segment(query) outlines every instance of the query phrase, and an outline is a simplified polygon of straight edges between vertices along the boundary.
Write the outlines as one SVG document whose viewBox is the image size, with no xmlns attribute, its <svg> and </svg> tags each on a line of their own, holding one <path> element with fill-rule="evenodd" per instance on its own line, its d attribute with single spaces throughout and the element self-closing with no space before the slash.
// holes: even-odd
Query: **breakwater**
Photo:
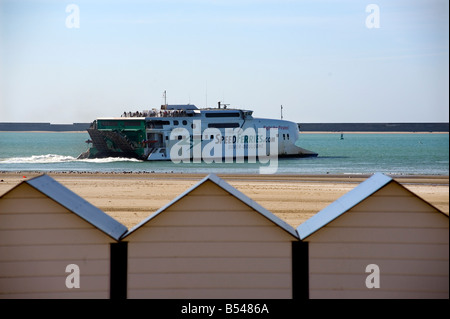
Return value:
<svg viewBox="0 0 450 319">
<path fill-rule="evenodd" d="M 302 132 L 449 132 L 449 123 L 298 123 L 299 129 Z"/>
<path fill-rule="evenodd" d="M 441 123 L 298 123 L 299 129 L 302 132 L 449 132 L 449 123 L 439 122 Z M 71 132 L 76 131 L 85 131 L 90 125 L 90 123 L 55 124 L 39 122 L 0 122 L 0 131 L 49 131 L 62 132 L 67 131 Z"/>
<path fill-rule="evenodd" d="M 85 131 L 90 125 L 90 123 L 83 123 L 61 124 L 55 124 L 39 122 L 0 122 L 0 131 L 51 131 L 58 132 L 71 131 L 69 132 L 78 131 Z"/>
</svg>

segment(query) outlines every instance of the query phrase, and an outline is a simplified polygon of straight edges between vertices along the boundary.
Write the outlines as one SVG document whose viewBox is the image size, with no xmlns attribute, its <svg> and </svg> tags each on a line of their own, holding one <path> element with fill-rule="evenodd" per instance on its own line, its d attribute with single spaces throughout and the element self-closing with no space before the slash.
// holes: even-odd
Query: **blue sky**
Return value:
<svg viewBox="0 0 450 319">
<path fill-rule="evenodd" d="M 123 111 L 148 109 L 163 104 L 163 91 L 167 90 L 167 103 L 172 104 L 192 103 L 199 107 L 214 106 L 221 101 L 233 107 L 252 109 L 255 116 L 279 118 L 282 104 L 284 118 L 297 122 L 448 122 L 449 114 L 449 19 L 448 0 L 375 1 L 218 0 L 112 1 L 0 0 L 0 121 L 45 122 L 59 123 L 88 122 L 100 116 L 119 116 Z M 365 12 L 368 4 L 376 4 L 379 9 L 380 28 L 368 28 L 365 21 L 372 12 Z M 66 19 L 72 14 L 65 11 L 70 3 L 79 7 L 79 28 L 67 28 Z"/>
</svg>

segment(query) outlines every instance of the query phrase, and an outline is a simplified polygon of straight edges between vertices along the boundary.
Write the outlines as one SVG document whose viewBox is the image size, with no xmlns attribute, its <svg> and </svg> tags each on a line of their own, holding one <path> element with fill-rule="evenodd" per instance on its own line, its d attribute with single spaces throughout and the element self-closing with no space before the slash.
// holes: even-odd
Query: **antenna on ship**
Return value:
<svg viewBox="0 0 450 319">
<path fill-rule="evenodd" d="M 208 89 L 207 85 L 207 81 L 206 80 L 205 89 L 205 108 L 209 107 L 208 106 L 208 94 L 207 89 Z"/>
<path fill-rule="evenodd" d="M 283 118 L 283 107 L 281 104 L 281 121 Z"/>
<path fill-rule="evenodd" d="M 164 105 L 161 105 L 161 110 L 166 110 L 167 108 L 166 94 L 166 90 L 164 90 L 163 95 L 164 101 Z"/>
</svg>

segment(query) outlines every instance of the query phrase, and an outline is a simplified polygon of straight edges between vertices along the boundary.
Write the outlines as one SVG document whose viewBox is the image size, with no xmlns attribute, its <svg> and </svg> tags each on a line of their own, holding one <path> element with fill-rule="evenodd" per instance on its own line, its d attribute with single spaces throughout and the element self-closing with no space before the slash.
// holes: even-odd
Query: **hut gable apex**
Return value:
<svg viewBox="0 0 450 319">
<path fill-rule="evenodd" d="M 422 201 L 427 205 L 431 207 L 437 212 L 441 213 L 448 218 L 448 216 L 400 184 L 390 177 L 380 173 L 375 173 L 374 175 L 360 184 L 355 188 L 338 199 L 299 226 L 298 226 L 297 230 L 300 240 L 303 240 L 345 213 L 378 191 L 390 184 L 393 183 L 397 184 L 405 193 L 409 193 Z"/>
<path fill-rule="evenodd" d="M 127 228 L 123 225 L 102 211 L 59 183 L 51 177 L 47 175 L 42 175 L 23 182 L 2 196 L 12 192 L 23 183 L 25 183 L 75 214 L 116 240 L 119 240 L 120 236 L 126 232 Z"/>
<path fill-rule="evenodd" d="M 303 223 L 297 227 L 297 231 L 300 239 L 302 240 L 309 236 L 329 223 L 337 218 L 372 194 L 393 181 L 393 179 L 381 173 L 375 173 L 374 175 L 360 184 L 355 188 L 338 199 L 325 208 Z"/>
<path fill-rule="evenodd" d="M 279 227 L 287 232 L 296 239 L 298 239 L 297 232 L 294 228 L 272 213 L 264 208 L 254 201 L 236 189 L 225 181 L 214 174 L 210 174 L 199 182 L 181 194 L 172 201 L 138 224 L 128 232 L 122 236 L 122 239 L 128 236 L 135 231 L 152 220 L 170 207 L 174 205 L 188 195 L 194 192 L 207 182 L 211 182 L 218 186 L 221 191 L 224 191 L 266 218 Z"/>
</svg>

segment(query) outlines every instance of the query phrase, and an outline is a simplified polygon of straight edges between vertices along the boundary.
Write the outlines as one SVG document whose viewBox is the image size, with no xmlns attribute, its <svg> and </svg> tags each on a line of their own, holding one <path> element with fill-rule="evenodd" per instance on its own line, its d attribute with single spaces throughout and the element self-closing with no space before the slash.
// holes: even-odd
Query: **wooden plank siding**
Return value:
<svg viewBox="0 0 450 319">
<path fill-rule="evenodd" d="M 393 181 L 305 239 L 309 244 L 310 298 L 449 298 L 449 218 Z M 370 273 L 365 273 L 368 264 L 377 264 L 380 270 L 380 288 L 367 288 L 365 282 Z"/>
<path fill-rule="evenodd" d="M 128 241 L 128 298 L 292 298 L 292 242 L 296 239 L 283 229 L 210 181 L 207 181 L 156 216 L 124 239 Z"/>
<path fill-rule="evenodd" d="M 50 189 L 44 188 L 47 179 L 33 185 L 24 181 L 0 198 L 0 298 L 81 298 L 256 299 L 325 298 L 449 298 L 449 221 L 447 216 L 396 182 L 384 176 L 379 175 L 352 193 L 337 201 L 311 218 L 306 227 L 293 228 L 215 176 L 206 178 L 128 232 L 125 227 L 91 205 L 86 209 L 86 202 L 78 197 L 60 191 L 60 187 L 52 183 Z M 68 274 L 65 270 L 70 263 L 80 267 L 80 288 L 68 289 L 65 284 Z M 376 264 L 380 270 L 380 288 L 368 288 L 366 266 Z"/>
<path fill-rule="evenodd" d="M 109 245 L 113 240 L 86 221 L 27 184 L 23 183 L 0 198 L 0 298 L 109 298 L 109 272 L 110 258 Z M 68 275 L 65 271 L 68 264 L 75 264 L 79 266 L 80 272 L 80 288 L 67 288 L 65 283 Z"/>
</svg>

